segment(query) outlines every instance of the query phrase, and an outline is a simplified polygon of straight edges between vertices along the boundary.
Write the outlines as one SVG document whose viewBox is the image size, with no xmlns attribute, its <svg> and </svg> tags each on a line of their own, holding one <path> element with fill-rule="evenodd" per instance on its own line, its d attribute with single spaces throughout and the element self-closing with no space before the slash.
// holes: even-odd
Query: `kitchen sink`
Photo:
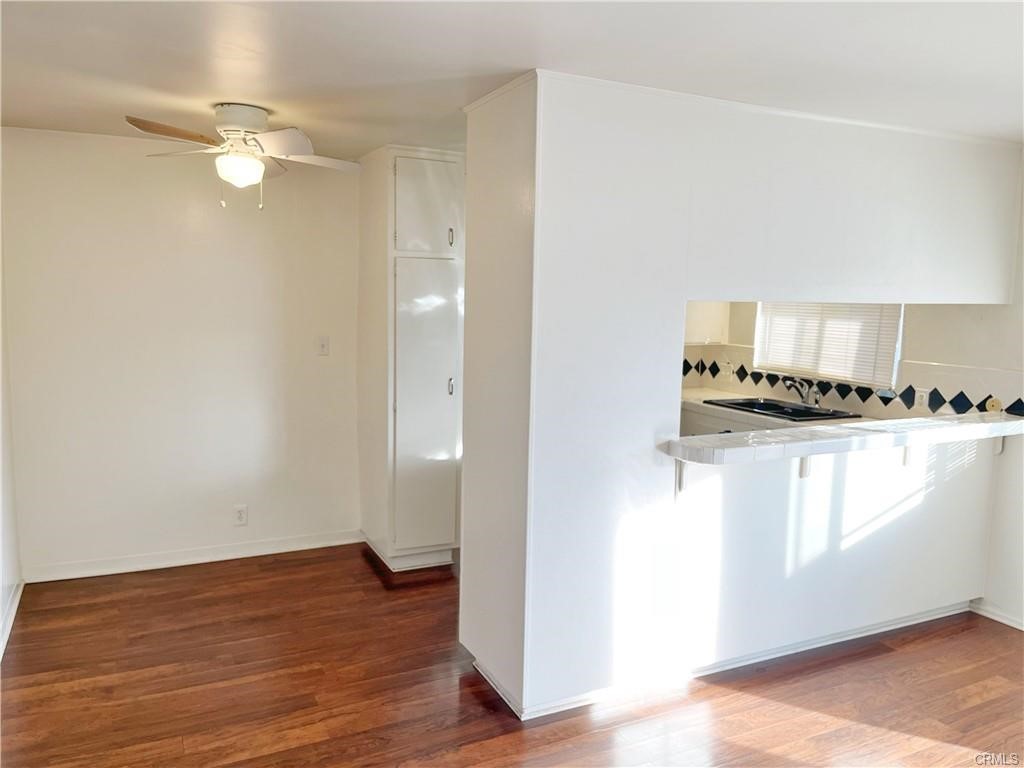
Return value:
<svg viewBox="0 0 1024 768">
<path fill-rule="evenodd" d="M 859 414 L 824 408 L 803 404 L 763 398 L 741 398 L 739 399 L 712 399 L 703 401 L 707 404 L 793 421 L 810 421 L 860 418 Z"/>
</svg>

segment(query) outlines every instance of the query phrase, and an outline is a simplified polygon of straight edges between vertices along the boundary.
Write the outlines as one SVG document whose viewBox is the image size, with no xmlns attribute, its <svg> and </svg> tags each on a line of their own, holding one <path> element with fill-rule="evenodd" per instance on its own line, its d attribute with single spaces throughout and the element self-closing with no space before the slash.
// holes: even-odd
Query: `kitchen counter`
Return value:
<svg viewBox="0 0 1024 768">
<path fill-rule="evenodd" d="M 687 413 L 691 416 L 691 423 L 695 416 L 701 425 L 696 434 L 720 432 L 724 426 L 728 426 L 735 432 L 784 428 L 798 423 L 804 425 L 828 424 L 837 425 L 864 421 L 864 418 L 808 420 L 797 422 L 779 417 L 745 411 L 741 411 L 703 402 L 710 399 L 731 399 L 747 397 L 752 395 L 709 388 L 697 388 L 689 389 L 684 387 L 682 391 L 682 427 L 687 427 Z M 786 398 L 775 393 L 771 399 L 799 401 L 794 398 Z M 731 424 L 718 423 L 721 419 Z M 705 425 L 718 424 L 717 428 Z"/>
<path fill-rule="evenodd" d="M 711 388 L 690 388 L 684 387 L 682 390 L 682 401 L 686 403 L 703 403 L 704 400 L 711 399 L 722 399 L 742 397 L 747 396 L 733 391 L 719 390 Z"/>
<path fill-rule="evenodd" d="M 922 418 L 871 420 L 860 419 L 809 426 L 690 436 L 668 441 L 663 447 L 666 453 L 680 461 L 717 465 L 744 463 L 863 450 L 976 440 L 1024 434 L 1024 418 L 1001 413 L 966 413 L 968 414 Z"/>
</svg>

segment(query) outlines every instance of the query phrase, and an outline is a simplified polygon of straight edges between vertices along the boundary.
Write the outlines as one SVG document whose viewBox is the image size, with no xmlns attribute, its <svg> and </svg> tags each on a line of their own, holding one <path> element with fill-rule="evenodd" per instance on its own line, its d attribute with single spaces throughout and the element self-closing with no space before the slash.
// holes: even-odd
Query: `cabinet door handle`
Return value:
<svg viewBox="0 0 1024 768">
<path fill-rule="evenodd" d="M 448 380 L 448 393 L 450 396 L 453 395 L 454 391 L 454 382 L 453 378 L 450 377 Z"/>
<path fill-rule="evenodd" d="M 448 230 L 448 242 L 450 247 L 454 247 L 454 229 L 450 227 Z"/>
</svg>

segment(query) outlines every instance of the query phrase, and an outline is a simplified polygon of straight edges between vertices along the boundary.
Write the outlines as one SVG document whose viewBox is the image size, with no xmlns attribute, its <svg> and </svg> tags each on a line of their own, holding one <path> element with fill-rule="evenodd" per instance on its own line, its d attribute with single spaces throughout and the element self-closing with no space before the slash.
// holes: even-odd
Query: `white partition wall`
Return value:
<svg viewBox="0 0 1024 768">
<path fill-rule="evenodd" d="M 536 83 L 532 77 L 518 82 L 469 114 L 466 191 L 467 251 L 475 255 L 466 265 L 466 308 L 471 321 L 465 324 L 462 503 L 461 535 L 459 640 L 474 654 L 478 666 L 515 709 L 521 710 L 523 700 L 526 542 L 528 496 L 534 204 L 535 177 Z"/>
<path fill-rule="evenodd" d="M 733 563 L 703 571 L 694 565 L 720 542 L 722 518 L 739 525 L 763 503 L 777 510 L 792 498 L 716 491 L 713 479 L 675 503 L 673 465 L 655 446 L 678 431 L 680 359 L 686 299 L 748 299 L 994 303 L 1009 300 L 1008 284 L 1018 255 L 1020 148 L 833 122 L 637 87 L 543 72 L 525 77 L 468 109 L 467 271 L 463 497 L 463 574 L 459 636 L 490 680 L 525 718 L 573 705 L 605 687 L 638 679 L 632 659 L 655 665 L 679 655 L 667 638 L 687 638 L 686 613 L 717 599 L 756 600 L 756 592 L 718 590 L 716 574 L 743 574 Z M 988 483 L 993 462 L 980 460 L 956 482 Z M 834 630 L 812 623 L 784 636 L 791 645 Z M 944 599 L 948 593 L 924 593 L 901 603 L 901 610 Z M 756 654 L 756 649 L 721 636 L 714 647 Z M 967 601 L 978 577 L 947 592 Z M 860 625 L 894 619 L 864 611 Z M 678 587 L 673 591 L 651 591 L 662 576 Z M 726 660 L 712 649 L 706 663 Z"/>
</svg>

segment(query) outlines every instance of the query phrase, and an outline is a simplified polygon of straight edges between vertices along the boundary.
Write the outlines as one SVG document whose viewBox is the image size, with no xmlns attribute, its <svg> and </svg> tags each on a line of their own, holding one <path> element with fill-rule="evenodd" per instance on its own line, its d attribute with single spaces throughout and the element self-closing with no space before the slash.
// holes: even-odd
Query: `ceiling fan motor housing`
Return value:
<svg viewBox="0 0 1024 768">
<path fill-rule="evenodd" d="M 256 134 L 266 131 L 268 126 L 268 110 L 255 106 L 233 103 L 223 103 L 215 105 L 216 127 L 217 132 L 226 140 L 237 139 L 243 139 L 248 135 Z"/>
</svg>

